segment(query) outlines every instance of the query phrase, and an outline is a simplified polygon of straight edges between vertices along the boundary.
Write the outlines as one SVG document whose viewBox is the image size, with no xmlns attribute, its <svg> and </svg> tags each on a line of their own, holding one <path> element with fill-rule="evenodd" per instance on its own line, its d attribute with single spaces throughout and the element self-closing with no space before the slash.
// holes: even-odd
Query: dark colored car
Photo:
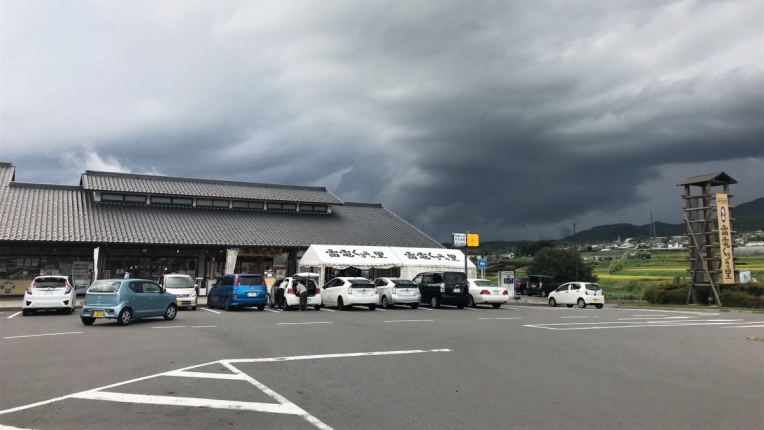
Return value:
<svg viewBox="0 0 764 430">
<path fill-rule="evenodd" d="M 236 308 L 255 307 L 262 311 L 265 307 L 267 303 L 267 287 L 262 276 L 258 274 L 228 274 L 219 279 L 208 294 L 208 307 L 213 308 L 217 306 L 229 311 Z"/>
<path fill-rule="evenodd" d="M 469 288 L 465 274 L 461 272 L 425 272 L 417 275 L 413 280 L 418 286 L 421 296 L 421 302 L 429 304 L 434 308 L 438 308 L 442 305 L 453 305 L 460 309 L 464 308 L 468 304 L 469 294 Z"/>
<path fill-rule="evenodd" d="M 549 293 L 557 289 L 559 285 L 553 277 L 540 275 L 529 275 L 525 291 L 527 295 L 538 295 L 542 297 L 547 297 Z"/>
<path fill-rule="evenodd" d="M 528 284 L 528 277 L 519 277 L 515 278 L 515 290 L 516 294 L 520 295 L 524 294 Z"/>
</svg>

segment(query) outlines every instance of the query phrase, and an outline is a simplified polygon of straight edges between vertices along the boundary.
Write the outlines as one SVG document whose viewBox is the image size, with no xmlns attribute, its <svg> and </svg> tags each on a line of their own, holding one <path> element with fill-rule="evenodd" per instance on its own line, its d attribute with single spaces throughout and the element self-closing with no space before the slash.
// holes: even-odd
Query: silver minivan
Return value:
<svg viewBox="0 0 764 430">
<path fill-rule="evenodd" d="M 177 299 L 177 308 L 188 307 L 192 310 L 196 310 L 198 298 L 197 297 L 196 286 L 192 277 L 188 275 L 180 274 L 167 274 L 160 277 L 159 284 L 169 293 L 173 294 Z"/>
</svg>

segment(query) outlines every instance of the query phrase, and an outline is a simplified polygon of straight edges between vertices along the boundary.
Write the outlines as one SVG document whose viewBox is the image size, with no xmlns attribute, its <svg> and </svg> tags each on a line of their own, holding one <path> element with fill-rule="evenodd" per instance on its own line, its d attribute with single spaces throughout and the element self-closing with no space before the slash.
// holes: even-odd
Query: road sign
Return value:
<svg viewBox="0 0 764 430">
<path fill-rule="evenodd" d="M 463 247 L 467 245 L 467 234 L 461 233 L 453 233 L 453 238 L 452 242 L 455 247 Z"/>
<path fill-rule="evenodd" d="M 487 260 L 483 258 L 481 258 L 477 260 L 477 267 L 480 269 L 486 269 L 488 265 Z"/>
<path fill-rule="evenodd" d="M 479 245 L 479 235 L 474 233 L 469 233 L 465 236 L 467 236 L 466 241 L 466 245 L 469 247 L 478 247 Z"/>
</svg>

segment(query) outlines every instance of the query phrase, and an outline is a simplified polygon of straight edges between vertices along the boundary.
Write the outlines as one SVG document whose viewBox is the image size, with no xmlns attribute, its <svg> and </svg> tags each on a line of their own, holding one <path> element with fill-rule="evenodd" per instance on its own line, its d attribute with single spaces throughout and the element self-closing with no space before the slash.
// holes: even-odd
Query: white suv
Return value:
<svg viewBox="0 0 764 430">
<path fill-rule="evenodd" d="M 329 305 L 336 306 L 341 310 L 345 310 L 355 305 L 361 305 L 366 306 L 371 310 L 375 310 L 379 302 L 379 296 L 377 288 L 371 281 L 365 278 L 357 277 L 338 277 L 328 282 L 321 291 L 321 295 L 323 300 L 324 305 Z"/>
<path fill-rule="evenodd" d="M 554 307 L 558 304 L 563 304 L 570 308 L 576 305 L 581 308 L 586 308 L 586 306 L 591 304 L 600 309 L 604 306 L 605 300 L 602 290 L 598 284 L 583 282 L 572 282 L 561 286 L 549 294 L 548 305 Z"/>
<path fill-rule="evenodd" d="M 409 305 L 412 309 L 416 309 L 419 305 L 421 298 L 418 287 L 413 281 L 400 278 L 378 278 L 373 282 L 377 287 L 380 300 L 380 305 L 385 309 L 397 304 L 405 305 Z"/>
<path fill-rule="evenodd" d="M 32 312 L 39 310 L 55 310 L 64 312 L 69 315 L 74 312 L 76 293 L 67 276 L 39 276 L 34 279 L 25 292 L 22 310 L 22 316 L 28 316 Z"/>
</svg>

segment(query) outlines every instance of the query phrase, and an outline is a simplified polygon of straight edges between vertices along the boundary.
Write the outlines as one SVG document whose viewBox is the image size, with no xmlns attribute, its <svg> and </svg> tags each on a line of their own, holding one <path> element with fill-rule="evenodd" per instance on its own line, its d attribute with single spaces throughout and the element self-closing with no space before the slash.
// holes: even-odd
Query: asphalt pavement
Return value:
<svg viewBox="0 0 764 430">
<path fill-rule="evenodd" d="M 81 324 L 78 315 L 41 314 L 25 318 L 14 311 L 0 310 L 0 425 L 29 429 L 89 428 L 174 429 L 243 428 L 303 429 L 475 429 L 760 428 L 764 419 L 763 362 L 764 315 L 728 313 L 525 306 L 521 304 L 498 309 L 410 308 L 371 311 L 367 309 L 275 312 L 251 310 L 228 312 L 217 310 L 182 311 L 174 321 L 152 318 L 121 327 L 112 321 L 99 321 L 88 327 Z"/>
</svg>

